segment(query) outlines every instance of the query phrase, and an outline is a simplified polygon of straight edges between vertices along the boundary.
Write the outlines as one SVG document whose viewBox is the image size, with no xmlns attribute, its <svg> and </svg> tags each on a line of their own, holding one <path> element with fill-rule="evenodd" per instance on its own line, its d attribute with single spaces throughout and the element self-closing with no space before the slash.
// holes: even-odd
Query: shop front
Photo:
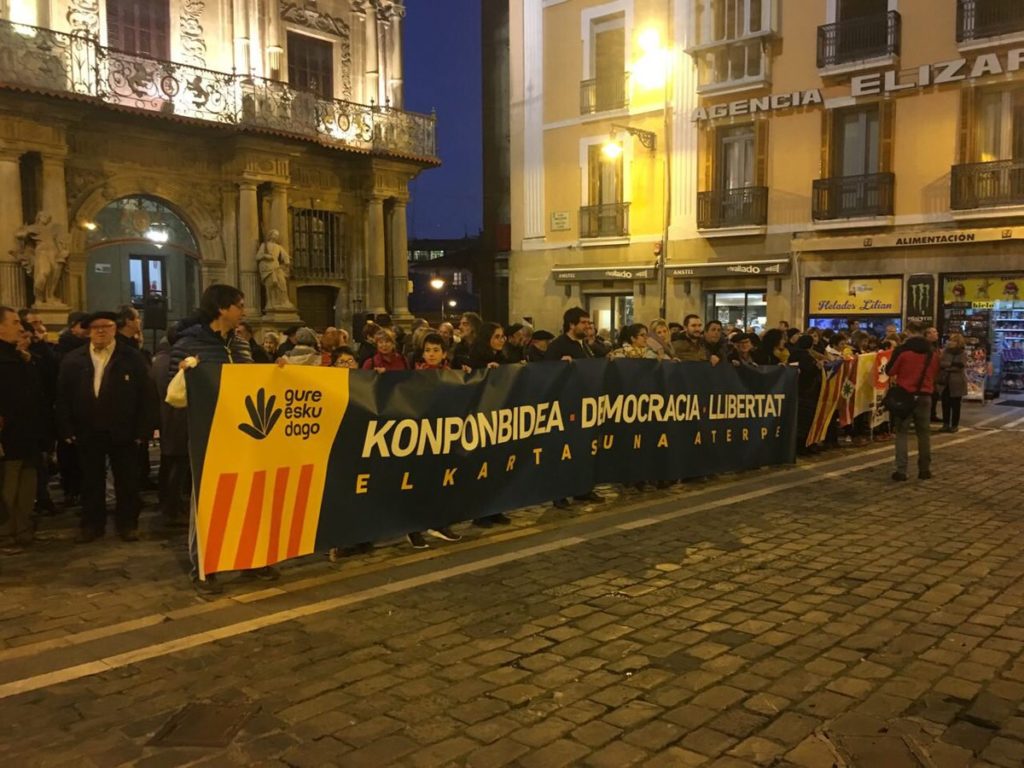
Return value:
<svg viewBox="0 0 1024 768">
<path fill-rule="evenodd" d="M 963 333 L 967 347 L 968 399 L 980 400 L 986 396 L 1010 395 L 1024 391 L 1024 298 L 1020 295 L 1024 287 L 1024 269 L 1011 273 L 958 273 L 942 275 L 942 329 L 944 340 L 954 333 Z"/>
<path fill-rule="evenodd" d="M 807 326 L 822 329 L 845 330 L 855 326 L 877 336 L 884 336 L 888 326 L 895 326 L 898 330 L 902 329 L 903 297 L 903 275 L 893 275 L 881 277 L 864 275 L 838 278 L 807 278 L 806 283 L 806 308 Z"/>
<path fill-rule="evenodd" d="M 683 282 L 685 294 L 699 289 L 702 298 L 703 318 L 706 322 L 713 319 L 728 327 L 765 329 L 769 323 L 769 298 L 770 294 L 779 292 L 778 282 L 790 272 L 790 259 L 770 259 L 768 260 L 682 264 L 669 264 L 667 268 L 668 278 Z"/>
<path fill-rule="evenodd" d="M 657 302 L 657 268 L 638 265 L 618 266 L 555 266 L 552 270 L 552 275 L 556 283 L 566 287 L 568 297 L 571 288 L 578 288 L 582 306 L 589 312 L 594 325 L 601 334 L 613 340 L 620 328 L 633 323 L 640 309 L 637 305 L 646 298 Z"/>
</svg>

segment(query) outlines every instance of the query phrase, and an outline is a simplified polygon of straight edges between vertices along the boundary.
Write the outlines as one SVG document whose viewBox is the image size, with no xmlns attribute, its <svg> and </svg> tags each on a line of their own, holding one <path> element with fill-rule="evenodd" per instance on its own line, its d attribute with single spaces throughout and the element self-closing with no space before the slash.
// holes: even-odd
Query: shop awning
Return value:
<svg viewBox="0 0 1024 768">
<path fill-rule="evenodd" d="M 790 274 L 791 264 L 789 258 L 727 262 L 685 263 L 677 263 L 669 262 L 666 266 L 668 278 L 686 279 L 710 277 L 745 276 L 777 276 Z"/>
<path fill-rule="evenodd" d="M 655 280 L 657 276 L 657 267 L 633 264 L 631 265 L 555 265 L 552 269 L 552 275 L 557 282 L 636 280 Z"/>
</svg>

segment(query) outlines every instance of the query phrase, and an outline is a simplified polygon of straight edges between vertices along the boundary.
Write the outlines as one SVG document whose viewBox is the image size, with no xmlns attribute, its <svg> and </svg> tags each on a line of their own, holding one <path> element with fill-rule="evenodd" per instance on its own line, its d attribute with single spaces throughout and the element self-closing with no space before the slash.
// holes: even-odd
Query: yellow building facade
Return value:
<svg viewBox="0 0 1024 768">
<path fill-rule="evenodd" d="M 248 318 L 257 326 L 278 327 L 301 320 L 318 327 L 351 321 L 354 313 L 389 311 L 407 317 L 406 207 L 409 180 L 437 162 L 434 117 L 404 112 L 401 39 L 404 10 L 402 0 L 214 0 L 0 0 L 0 304 L 35 307 L 53 328 L 62 326 L 70 309 L 104 310 L 128 303 L 158 312 L 161 304 L 171 322 L 192 312 L 204 287 L 215 282 L 235 283 L 246 293 Z M 287 297 L 269 283 L 260 255 L 277 258 L 287 253 Z"/>
<path fill-rule="evenodd" d="M 980 323 L 979 313 L 991 312 L 983 345 L 996 343 L 997 320 L 1015 320 L 1013 304 L 988 308 L 985 302 L 1012 301 L 1024 270 L 1024 3 L 986 0 L 512 0 L 510 13 L 512 177 L 511 313 L 556 330 L 564 307 L 581 303 L 604 328 L 657 318 L 662 284 L 669 321 L 691 313 L 741 326 L 810 325 L 846 327 L 851 318 L 880 329 L 915 318 L 955 330 Z M 966 296 L 961 288 L 987 285 L 981 296 Z M 601 149 L 610 142 L 622 150 L 615 160 Z M 663 276 L 659 244 L 667 236 Z"/>
</svg>

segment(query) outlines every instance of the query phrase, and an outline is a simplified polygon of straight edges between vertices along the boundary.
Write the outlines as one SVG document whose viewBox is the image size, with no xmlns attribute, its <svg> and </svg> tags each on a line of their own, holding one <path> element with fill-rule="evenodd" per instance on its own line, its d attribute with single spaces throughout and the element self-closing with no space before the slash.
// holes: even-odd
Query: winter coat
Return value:
<svg viewBox="0 0 1024 768">
<path fill-rule="evenodd" d="M 709 353 L 703 337 L 693 340 L 684 334 L 684 335 L 673 341 L 673 352 L 676 358 L 681 361 L 688 361 L 705 362 L 709 360 Z"/>
<path fill-rule="evenodd" d="M 551 341 L 543 359 L 548 360 L 560 360 L 564 357 L 569 357 L 573 359 L 588 359 L 594 357 L 593 350 L 583 342 L 569 337 L 564 333 Z"/>
<path fill-rule="evenodd" d="M 101 433 L 108 434 L 114 443 L 123 445 L 148 439 L 158 418 L 155 406 L 156 397 L 146 362 L 141 353 L 126 344 L 116 343 L 105 368 L 98 397 L 94 393 L 94 368 L 89 345 L 80 347 L 67 355 L 61 364 L 57 388 L 56 415 L 59 437 L 65 440 L 70 438 L 87 439 Z"/>
<path fill-rule="evenodd" d="M 950 398 L 961 398 L 967 395 L 967 380 L 965 372 L 967 356 L 963 348 L 958 349 L 947 347 L 941 354 L 939 365 L 939 373 L 937 381 L 939 388 L 947 391 Z"/>
<path fill-rule="evenodd" d="M 408 369 L 408 364 L 405 358 L 399 352 L 393 352 L 386 358 L 378 352 L 362 363 L 362 368 L 366 370 L 374 370 L 381 367 L 387 371 L 399 371 Z"/>
<path fill-rule="evenodd" d="M 0 434 L 0 445 L 3 449 L 4 460 L 21 460 L 35 458 L 40 451 L 46 427 L 46 417 L 37 369 L 33 363 L 25 360 L 13 344 L 0 341 L 0 418 L 3 422 Z"/>
<path fill-rule="evenodd" d="M 296 345 L 283 356 L 287 364 L 309 366 L 322 366 L 323 360 L 321 353 L 312 347 L 304 345 Z"/>
<path fill-rule="evenodd" d="M 933 347 L 924 338 L 916 336 L 910 338 L 894 351 L 887 369 L 888 377 L 897 379 L 896 385 L 913 394 L 931 394 L 935 392 L 935 379 L 939 369 L 939 355 L 935 353 Z M 928 366 L 922 378 L 925 363 L 930 359 Z M 919 390 L 917 384 L 921 382 Z"/>
<path fill-rule="evenodd" d="M 190 356 L 198 357 L 200 364 L 253 363 L 248 343 L 236 335 L 232 334 L 225 338 L 206 324 L 199 324 L 188 327 L 181 332 L 170 353 L 168 365 L 168 380 L 177 373 L 181 361 Z"/>
</svg>

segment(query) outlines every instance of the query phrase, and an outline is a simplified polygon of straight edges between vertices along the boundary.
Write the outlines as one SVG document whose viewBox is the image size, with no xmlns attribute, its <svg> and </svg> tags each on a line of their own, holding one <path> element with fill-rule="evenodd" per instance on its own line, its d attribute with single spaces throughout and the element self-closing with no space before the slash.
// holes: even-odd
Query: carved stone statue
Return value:
<svg viewBox="0 0 1024 768">
<path fill-rule="evenodd" d="M 60 281 L 68 256 L 65 233 L 53 222 L 50 214 L 40 210 L 33 224 L 26 224 L 14 233 L 19 245 L 17 250 L 12 252 L 32 277 L 35 301 L 33 307 L 55 306 L 63 306 L 63 302 L 57 294 Z"/>
<path fill-rule="evenodd" d="M 288 296 L 287 281 L 290 275 L 291 261 L 289 254 L 280 243 L 280 233 L 276 230 L 271 230 L 268 234 L 266 239 L 260 246 L 256 255 L 258 271 L 266 293 L 265 312 L 272 312 L 276 310 L 293 310 L 294 308 Z"/>
</svg>

